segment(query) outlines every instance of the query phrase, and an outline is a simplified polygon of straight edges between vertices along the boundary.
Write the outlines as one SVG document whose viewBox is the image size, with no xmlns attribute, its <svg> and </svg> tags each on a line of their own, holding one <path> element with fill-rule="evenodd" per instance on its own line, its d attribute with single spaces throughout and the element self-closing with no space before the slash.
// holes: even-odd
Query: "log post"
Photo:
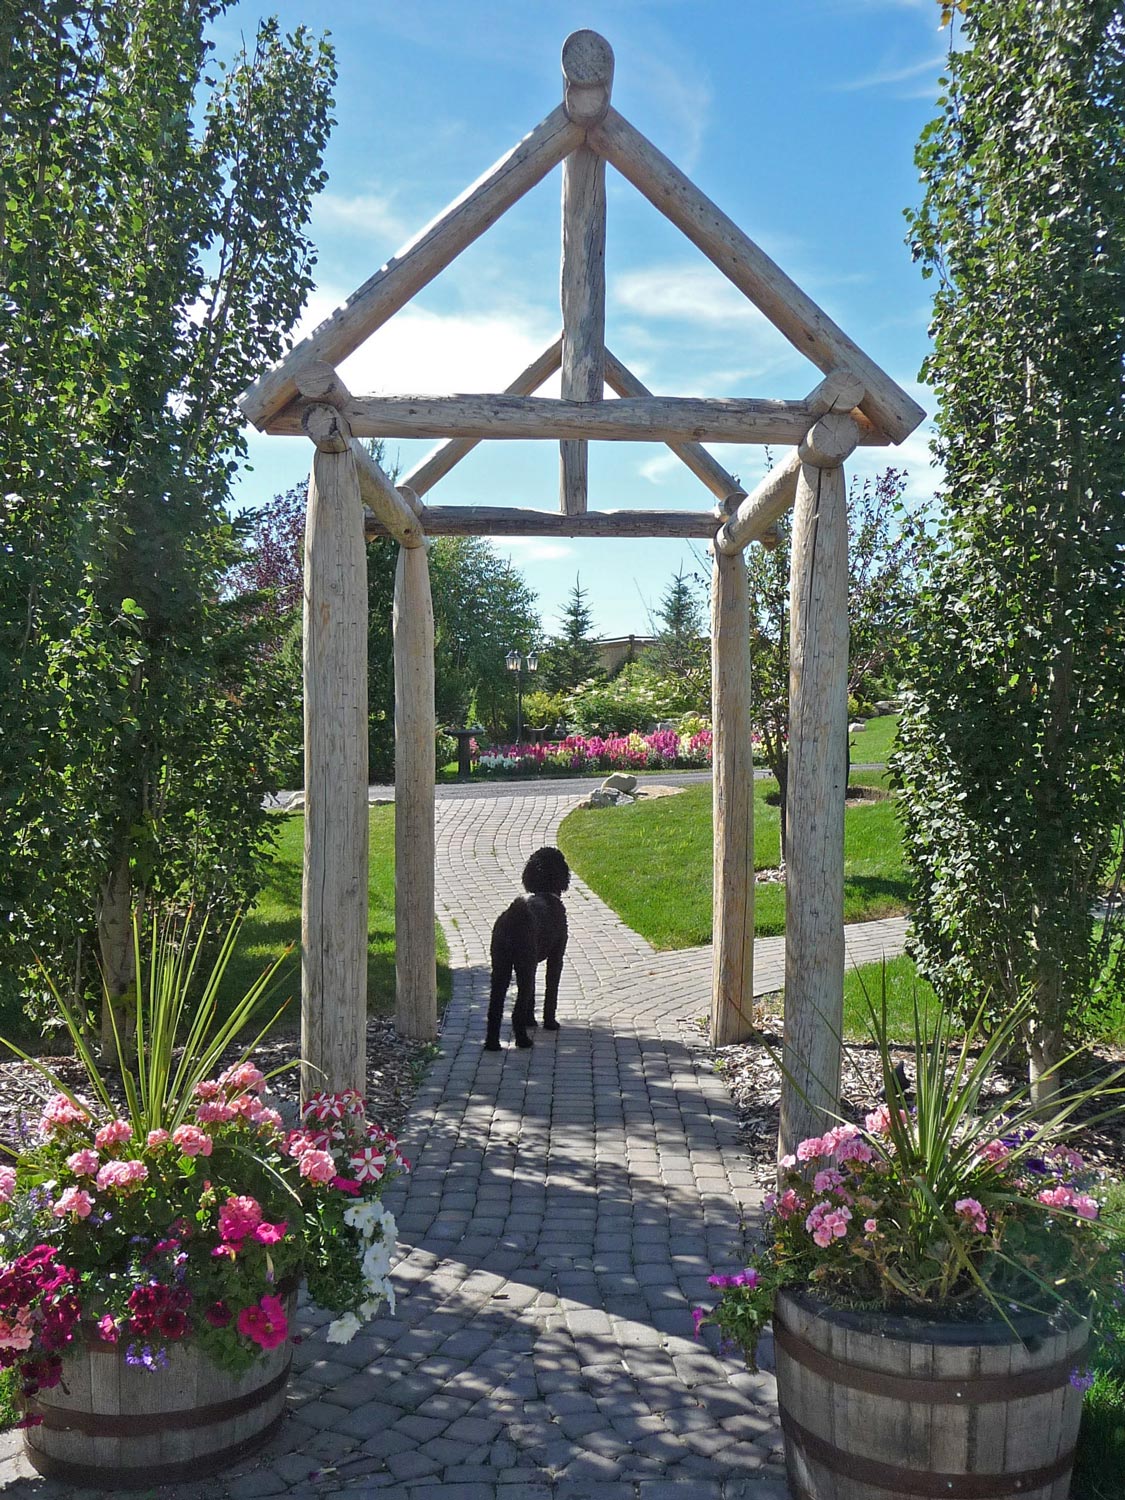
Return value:
<svg viewBox="0 0 1125 1500">
<path fill-rule="evenodd" d="M 829 434 L 820 433 L 821 448 L 803 443 L 793 516 L 790 617 L 790 680 L 784 1034 L 779 1155 L 791 1154 L 802 1139 L 823 1133 L 834 1121 L 839 1100 L 844 966 L 843 908 L 848 646 L 848 548 L 845 479 L 838 457 L 824 468 L 808 458 L 830 448 Z"/>
<path fill-rule="evenodd" d="M 435 859 L 434 788 L 435 776 L 434 624 L 426 548 L 400 547 L 396 572 L 393 617 L 395 693 L 395 921 L 396 943 L 396 1027 L 401 1035 L 427 1040 L 437 1036 L 434 869 Z"/>
<path fill-rule="evenodd" d="M 715 549 L 713 565 L 712 616 L 713 781 L 713 845 L 714 907 L 711 1045 L 722 1046 L 747 1040 L 753 1028 L 754 853 L 750 688 L 750 625 L 747 574 L 744 552 L 728 556 Z"/>
<path fill-rule="evenodd" d="M 563 330 L 561 392 L 563 399 L 585 402 L 601 402 L 605 384 L 605 248 L 606 228 L 605 161 L 585 145 L 575 148 L 563 161 L 561 296 Z M 603 117 L 609 105 L 614 59 L 609 43 L 592 31 L 578 31 L 567 38 L 561 54 L 565 88 L 564 107 L 572 121 L 585 125 Z M 564 514 L 584 514 L 588 504 L 588 443 L 584 440 L 563 440 L 560 444 L 560 508 Z"/>
<path fill-rule="evenodd" d="M 303 630 L 305 801 L 302 928 L 302 1093 L 365 1088 L 366 1060 L 368 871 L 367 716 L 367 584 L 363 510 L 354 458 L 346 446 L 342 452 L 316 450 L 310 479 L 304 555 L 304 619 Z"/>
</svg>

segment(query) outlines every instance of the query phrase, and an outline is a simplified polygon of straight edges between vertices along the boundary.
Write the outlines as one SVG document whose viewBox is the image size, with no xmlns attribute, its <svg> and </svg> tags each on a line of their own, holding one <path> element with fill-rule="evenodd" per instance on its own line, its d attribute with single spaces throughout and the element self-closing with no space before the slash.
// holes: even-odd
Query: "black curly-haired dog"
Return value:
<svg viewBox="0 0 1125 1500">
<path fill-rule="evenodd" d="M 556 1017 L 559 984 L 568 934 L 566 911 L 560 896 L 570 884 L 570 870 L 559 849 L 545 845 L 530 857 L 522 873 L 522 884 L 529 894 L 514 901 L 495 921 L 491 941 L 491 986 L 487 1022 L 485 1048 L 492 1051 L 501 1050 L 500 1031 L 506 996 L 514 970 L 518 989 L 512 1013 L 513 1037 L 518 1048 L 532 1047 L 529 1029 L 535 1026 L 535 976 L 538 963 L 547 961 L 542 1021 L 545 1030 L 560 1030 Z"/>
</svg>

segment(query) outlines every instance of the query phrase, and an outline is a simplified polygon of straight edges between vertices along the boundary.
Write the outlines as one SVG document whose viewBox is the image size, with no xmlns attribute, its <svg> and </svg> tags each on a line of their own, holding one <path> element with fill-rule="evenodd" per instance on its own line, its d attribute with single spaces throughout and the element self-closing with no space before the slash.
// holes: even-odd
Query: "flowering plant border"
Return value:
<svg viewBox="0 0 1125 1500">
<path fill-rule="evenodd" d="M 479 775 L 570 775 L 597 772 L 663 769 L 696 769 L 712 765 L 712 731 L 705 728 L 682 734 L 674 730 L 657 730 L 645 735 L 637 733 L 605 737 L 574 734 L 553 742 L 535 744 L 527 743 L 479 748 L 473 740 L 470 745 L 474 769 Z"/>
</svg>

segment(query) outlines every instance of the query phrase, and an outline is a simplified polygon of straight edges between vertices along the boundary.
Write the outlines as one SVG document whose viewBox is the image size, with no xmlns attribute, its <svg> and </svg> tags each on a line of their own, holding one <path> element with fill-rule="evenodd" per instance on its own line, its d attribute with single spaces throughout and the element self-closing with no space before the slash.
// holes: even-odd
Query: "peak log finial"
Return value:
<svg viewBox="0 0 1125 1500">
<path fill-rule="evenodd" d="M 564 108 L 569 119 L 576 124 L 591 125 L 603 119 L 609 107 L 614 68 L 614 52 L 604 37 L 588 28 L 572 33 L 564 42 L 561 59 L 564 78 Z"/>
</svg>

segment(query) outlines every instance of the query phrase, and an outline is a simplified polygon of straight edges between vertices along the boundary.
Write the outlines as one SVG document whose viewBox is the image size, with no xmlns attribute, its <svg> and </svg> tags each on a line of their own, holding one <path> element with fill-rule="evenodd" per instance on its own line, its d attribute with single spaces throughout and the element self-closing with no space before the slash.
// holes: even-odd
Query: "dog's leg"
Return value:
<svg viewBox="0 0 1125 1500">
<path fill-rule="evenodd" d="M 512 1016 L 513 1036 L 518 1048 L 530 1048 L 533 1044 L 532 1038 L 528 1035 L 528 1018 L 534 1016 L 534 994 L 536 965 L 533 958 L 530 962 L 524 957 L 519 957 L 515 964 L 517 987 L 517 996 Z"/>
<path fill-rule="evenodd" d="M 505 1001 L 513 970 L 512 954 L 502 945 L 494 943 L 492 947 L 492 966 L 490 996 L 486 1027 L 485 1050 L 501 1051 L 500 1032 Z"/>
<path fill-rule="evenodd" d="M 557 1031 L 561 1028 L 556 1018 L 558 994 L 565 950 L 565 941 L 559 949 L 551 953 L 546 960 L 545 992 L 543 1007 L 543 1028 L 548 1031 Z"/>
</svg>

